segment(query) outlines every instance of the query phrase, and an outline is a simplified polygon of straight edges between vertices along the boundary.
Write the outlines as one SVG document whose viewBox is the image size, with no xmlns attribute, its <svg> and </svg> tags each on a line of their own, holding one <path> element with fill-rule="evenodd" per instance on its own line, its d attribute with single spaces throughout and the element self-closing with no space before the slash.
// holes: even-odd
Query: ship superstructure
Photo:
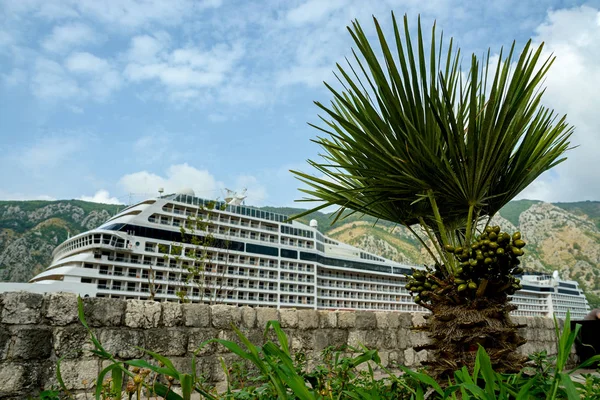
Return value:
<svg viewBox="0 0 600 400">
<path fill-rule="evenodd" d="M 146 200 L 126 208 L 99 227 L 68 239 L 54 250 L 52 265 L 32 279 L 31 283 L 44 284 L 46 292 L 58 288 L 75 287 L 77 292 L 87 296 L 168 301 L 178 301 L 183 297 L 190 301 L 256 306 L 346 310 L 385 310 L 405 312 L 427 311 L 414 303 L 405 287 L 407 274 L 416 266 L 395 262 L 327 237 L 318 231 L 316 221 L 308 225 L 288 220 L 286 216 L 242 205 L 238 202 L 216 202 L 199 198 L 189 191 Z M 524 276 L 523 289 L 513 296 L 513 302 L 520 307 L 513 315 L 550 316 L 555 313 L 562 318 L 569 308 L 573 319 L 582 318 L 588 311 L 587 301 L 575 282 L 550 277 Z"/>
</svg>

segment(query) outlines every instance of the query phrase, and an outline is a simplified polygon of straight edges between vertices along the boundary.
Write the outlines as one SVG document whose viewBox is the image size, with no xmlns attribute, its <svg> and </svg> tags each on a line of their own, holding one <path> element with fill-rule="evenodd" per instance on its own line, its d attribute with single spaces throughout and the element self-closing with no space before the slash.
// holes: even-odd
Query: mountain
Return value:
<svg viewBox="0 0 600 400">
<path fill-rule="evenodd" d="M 579 281 L 593 306 L 600 306 L 600 202 L 546 203 L 538 201 L 521 200 L 508 203 L 492 221 L 509 232 L 520 230 L 527 244 L 523 265 L 527 270 L 545 272 L 560 271 L 561 277 Z M 52 250 L 66 238 L 98 226 L 117 213 L 123 206 L 92 203 L 76 200 L 59 201 L 0 201 L 0 281 L 26 281 L 50 264 Z M 316 219 L 320 230 L 333 238 L 351 244 L 387 258 L 406 263 L 420 264 L 429 263 L 431 259 L 418 240 L 404 227 L 358 214 L 345 213 L 343 218 L 334 221 L 334 215 L 316 212 L 299 219 L 306 224 L 311 219 Z M 290 215 L 298 214 L 306 210 L 298 208 L 263 207 L 264 210 Z"/>
</svg>

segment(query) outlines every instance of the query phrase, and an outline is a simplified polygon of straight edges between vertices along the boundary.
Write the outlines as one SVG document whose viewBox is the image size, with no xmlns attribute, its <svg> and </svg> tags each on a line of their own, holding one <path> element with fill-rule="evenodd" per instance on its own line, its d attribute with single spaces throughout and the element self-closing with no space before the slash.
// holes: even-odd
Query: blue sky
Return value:
<svg viewBox="0 0 600 400">
<path fill-rule="evenodd" d="M 577 129 L 572 141 L 581 146 L 571 152 L 569 161 L 543 176 L 520 196 L 550 201 L 600 200 L 600 184 L 596 170 L 600 140 L 600 121 L 596 113 L 600 98 L 600 2 L 548 1 L 474 1 L 410 0 L 400 1 L 304 0 L 300 1 L 154 0 L 0 0 L 0 168 L 3 173 L 0 199 L 57 199 L 78 198 L 106 202 L 128 202 L 130 192 L 136 200 L 164 187 L 167 192 L 190 186 L 203 197 L 223 197 L 222 188 L 248 188 L 248 204 L 288 206 L 302 196 L 289 169 L 309 170 L 305 160 L 318 158 L 318 147 L 309 141 L 318 133 L 305 123 L 317 121 L 318 110 L 311 102 L 330 98 L 321 81 L 333 82 L 333 66 L 351 54 L 352 43 L 345 27 L 355 17 L 372 34 L 371 14 L 388 26 L 390 10 L 400 15 L 407 13 L 414 23 L 419 13 L 426 27 L 435 20 L 446 37 L 453 36 L 465 54 L 485 52 L 489 46 L 495 52 L 515 40 L 522 45 L 531 36 L 536 43 L 543 41 L 558 58 L 546 81 L 548 90 L 544 101 L 560 113 L 566 113 Z"/>
</svg>

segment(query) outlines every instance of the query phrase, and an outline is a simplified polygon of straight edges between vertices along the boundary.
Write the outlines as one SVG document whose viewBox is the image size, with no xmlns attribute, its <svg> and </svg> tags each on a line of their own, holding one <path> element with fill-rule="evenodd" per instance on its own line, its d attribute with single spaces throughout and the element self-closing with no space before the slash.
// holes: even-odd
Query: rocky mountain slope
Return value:
<svg viewBox="0 0 600 400">
<path fill-rule="evenodd" d="M 584 202 L 552 204 L 526 200 L 510 202 L 493 221 L 509 232 L 520 230 L 527 243 L 524 267 L 530 270 L 551 272 L 558 269 L 563 277 L 578 280 L 584 287 L 592 304 L 600 304 L 600 217 L 600 202 Z M 0 202 L 0 281 L 25 281 L 49 265 L 53 248 L 69 236 L 94 228 L 116 213 L 121 206 L 97 204 L 74 200 L 49 202 L 43 201 L 24 202 L 12 201 Z M 317 219 L 321 230 L 331 237 L 391 259 L 407 263 L 421 264 L 430 262 L 428 255 L 419 242 L 407 229 L 388 222 L 354 214 L 333 224 L 331 215 L 315 213 L 302 220 L 307 223 L 309 219 Z M 266 210 L 292 215 L 299 213 L 303 209 L 265 207 Z"/>
</svg>

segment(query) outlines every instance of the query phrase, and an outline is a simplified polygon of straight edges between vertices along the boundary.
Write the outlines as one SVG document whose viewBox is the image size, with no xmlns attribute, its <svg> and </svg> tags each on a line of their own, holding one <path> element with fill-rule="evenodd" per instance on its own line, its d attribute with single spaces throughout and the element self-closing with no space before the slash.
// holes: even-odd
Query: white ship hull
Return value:
<svg viewBox="0 0 600 400">
<path fill-rule="evenodd" d="M 182 289 L 188 301 L 257 306 L 345 310 L 385 310 L 405 312 L 427 311 L 414 303 L 405 288 L 406 276 L 415 266 L 394 262 L 326 237 L 319 233 L 316 227 L 288 221 L 285 216 L 259 210 L 251 207 L 221 204 L 225 209 L 215 209 L 207 213 L 203 206 L 210 202 L 187 194 L 178 194 L 147 200 L 127 208 L 98 228 L 70 238 L 55 249 L 52 265 L 30 281 L 34 291 L 58 291 L 61 287 L 88 296 L 169 301 L 179 301 Z M 513 296 L 513 301 L 519 308 L 513 315 L 550 317 L 554 314 L 563 319 L 569 309 L 573 319 L 583 318 L 589 309 L 586 299 L 576 282 L 556 280 L 548 277 L 526 276 L 523 280 L 523 289 Z M 194 232 L 187 228 L 185 238 L 181 228 L 200 216 L 209 224 L 207 230 Z M 200 265 L 202 279 L 191 283 L 187 281 L 189 269 Z M 190 244 L 194 235 L 202 243 L 208 234 L 212 243 Z M 9 284 L 0 284 L 0 291 L 12 290 Z M 198 259 L 197 253 L 202 251 L 203 259 Z"/>
</svg>

